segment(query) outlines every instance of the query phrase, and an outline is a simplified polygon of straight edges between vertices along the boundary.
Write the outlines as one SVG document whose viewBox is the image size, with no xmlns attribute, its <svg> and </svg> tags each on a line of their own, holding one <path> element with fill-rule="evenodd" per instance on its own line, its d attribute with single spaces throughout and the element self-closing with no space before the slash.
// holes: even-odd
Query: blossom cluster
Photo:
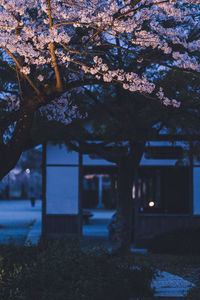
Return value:
<svg viewBox="0 0 200 300">
<path fill-rule="evenodd" d="M 66 125 L 72 122 L 73 119 L 77 119 L 77 118 L 81 119 L 86 117 L 86 114 L 80 113 L 79 109 L 71 100 L 71 94 L 69 93 L 65 93 L 59 98 L 54 101 L 51 102 L 51 103 L 41 107 L 40 110 L 41 115 L 45 117 L 50 121 L 57 121 L 62 123 Z"/>
<path fill-rule="evenodd" d="M 164 95 L 163 88 L 160 87 L 158 92 L 156 94 L 159 100 L 160 99 L 163 103 L 164 105 L 168 106 L 172 105 L 174 107 L 179 108 L 181 104 L 180 101 L 175 100 L 177 99 L 170 99 Z"/>
<path fill-rule="evenodd" d="M 99 79 L 103 79 L 103 81 L 108 82 L 121 82 L 124 89 L 130 90 L 132 92 L 136 92 L 148 93 L 152 93 L 155 88 L 155 84 L 151 82 L 148 81 L 146 76 L 142 76 L 142 78 L 139 77 L 137 73 L 131 72 L 126 72 L 122 69 L 113 70 L 109 70 L 109 68 L 107 64 L 103 62 L 101 57 L 95 56 L 93 60 L 94 60 L 95 66 L 90 68 L 83 66 L 82 68 L 87 74 L 87 72 L 93 75 L 96 74 L 95 78 Z"/>
<path fill-rule="evenodd" d="M 200 14 L 199 0 L 184 0 L 180 1 L 168 0 L 141 0 L 134 3 L 130 0 L 122 1 L 121 5 L 117 0 L 65 0 L 0 0 L 0 46 L 14 61 L 24 76 L 31 76 L 32 65 L 37 73 L 32 80 L 36 86 L 40 87 L 46 76 L 44 70 L 46 66 L 55 71 L 57 66 L 69 68 L 74 64 L 80 72 L 106 82 L 120 83 L 125 89 L 154 95 L 166 105 L 177 107 L 181 104 L 174 99 L 170 100 L 164 94 L 163 90 L 156 87 L 154 82 L 150 81 L 145 74 L 139 75 L 126 69 L 126 63 L 120 68 L 108 63 L 109 55 L 118 59 L 118 52 L 107 50 L 107 60 L 105 60 L 105 51 L 100 52 L 105 43 L 111 48 L 121 49 L 125 52 L 132 53 L 134 62 L 138 64 L 145 62 L 147 58 L 143 53 L 146 48 L 150 54 L 157 50 L 162 56 L 162 60 L 152 60 L 154 64 L 162 65 L 168 68 L 176 68 L 199 73 L 200 69 L 199 55 L 200 45 L 199 38 L 190 38 L 191 33 L 194 29 L 199 32 L 200 26 L 199 18 Z M 80 38 L 76 38 L 79 27 L 85 34 Z M 148 57 L 148 62 L 151 61 L 151 57 Z"/>
</svg>

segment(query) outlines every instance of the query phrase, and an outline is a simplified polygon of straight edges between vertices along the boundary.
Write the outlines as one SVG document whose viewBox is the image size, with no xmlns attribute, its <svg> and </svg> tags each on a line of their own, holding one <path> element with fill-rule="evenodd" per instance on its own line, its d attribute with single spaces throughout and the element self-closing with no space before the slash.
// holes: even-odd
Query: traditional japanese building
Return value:
<svg viewBox="0 0 200 300">
<path fill-rule="evenodd" d="M 135 237 L 138 242 L 151 237 L 162 232 L 187 227 L 200 226 L 200 163 L 193 154 L 192 143 L 181 140 L 172 143 L 166 140 L 155 141 L 151 141 L 146 144 L 146 148 L 140 164 L 137 181 L 133 186 L 132 197 L 133 195 L 133 207 L 137 197 L 138 209 L 138 218 L 134 226 Z M 43 176 L 44 180 L 43 189 L 44 193 L 43 210 L 43 234 L 50 237 L 67 236 L 75 237 L 81 236 L 82 218 L 82 208 L 95 208 L 115 209 L 116 205 L 117 173 L 117 166 L 95 155 L 80 154 L 74 151 L 68 151 L 65 145 L 53 144 L 49 142 L 44 147 Z"/>
</svg>

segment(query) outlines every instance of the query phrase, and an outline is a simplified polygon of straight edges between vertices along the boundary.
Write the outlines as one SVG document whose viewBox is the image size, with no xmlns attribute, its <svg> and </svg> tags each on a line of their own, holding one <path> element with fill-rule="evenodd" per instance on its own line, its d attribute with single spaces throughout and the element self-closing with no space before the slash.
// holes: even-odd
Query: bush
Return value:
<svg viewBox="0 0 200 300">
<path fill-rule="evenodd" d="M 153 238 L 148 242 L 146 246 L 149 251 L 153 253 L 179 254 L 180 255 L 195 254 L 199 254 L 200 252 L 200 238 L 199 240 L 200 232 L 200 228 L 187 228 L 183 229 L 172 231 L 158 235 Z"/>
<path fill-rule="evenodd" d="M 128 300 L 132 297 L 139 296 L 149 296 L 153 294 L 152 290 L 150 286 L 153 275 L 153 270 L 145 268 L 133 268 L 132 257 L 119 258 L 110 256 L 105 249 L 99 248 L 82 250 L 77 244 L 70 244 L 65 241 L 41 243 L 37 246 L 24 247 L 8 246 L 0 246 L 0 253 L 1 257 L 0 262 L 1 267 L 0 276 L 0 300 L 48 300 L 103 300 Z"/>
</svg>

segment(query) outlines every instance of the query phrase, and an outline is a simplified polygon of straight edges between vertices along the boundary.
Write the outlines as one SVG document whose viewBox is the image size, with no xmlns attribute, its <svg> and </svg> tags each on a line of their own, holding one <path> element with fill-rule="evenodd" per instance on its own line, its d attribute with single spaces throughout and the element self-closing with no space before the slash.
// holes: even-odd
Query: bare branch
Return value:
<svg viewBox="0 0 200 300">
<path fill-rule="evenodd" d="M 60 74 L 59 69 L 57 63 L 54 47 L 54 43 L 52 41 L 49 46 L 50 46 L 50 51 L 51 55 L 52 63 L 54 70 L 56 78 L 56 88 L 58 91 L 62 91 L 63 90 L 61 77 Z M 50 0 L 47 0 L 48 5 L 49 19 L 49 29 L 51 29 L 53 24 L 52 20 L 51 5 Z"/>
</svg>

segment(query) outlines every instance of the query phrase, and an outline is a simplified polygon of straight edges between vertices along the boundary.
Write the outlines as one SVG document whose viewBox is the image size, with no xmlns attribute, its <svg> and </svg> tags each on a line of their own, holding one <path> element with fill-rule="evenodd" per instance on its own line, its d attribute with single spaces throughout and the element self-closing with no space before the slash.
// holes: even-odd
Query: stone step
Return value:
<svg viewBox="0 0 200 300">
<path fill-rule="evenodd" d="M 181 276 L 174 275 L 164 271 L 159 271 L 156 277 L 152 282 L 152 287 L 155 288 L 155 295 L 153 296 L 162 297 L 182 297 L 186 296 L 188 292 L 191 288 L 195 286 L 194 284 L 180 277 Z"/>
</svg>

